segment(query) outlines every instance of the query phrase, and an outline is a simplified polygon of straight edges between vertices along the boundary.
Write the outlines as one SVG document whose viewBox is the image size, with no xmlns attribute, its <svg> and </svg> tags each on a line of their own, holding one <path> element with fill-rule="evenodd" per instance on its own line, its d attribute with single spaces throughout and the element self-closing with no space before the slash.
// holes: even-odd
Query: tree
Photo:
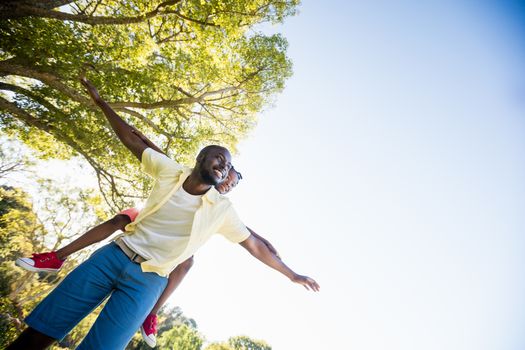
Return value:
<svg viewBox="0 0 525 350">
<path fill-rule="evenodd" d="M 185 326 L 192 330 L 190 333 L 197 335 L 197 324 L 194 320 L 185 316 L 180 307 L 173 307 L 163 306 L 158 313 L 159 325 L 157 337 L 160 339 L 164 333 L 169 331 L 176 327 Z M 130 343 L 126 348 L 126 350 L 149 350 L 150 348 L 142 339 L 142 337 L 138 334 L 135 335 Z M 191 349 L 193 349 L 191 343 L 187 346 Z M 177 335 L 167 335 L 166 337 L 172 337 Z M 170 341 L 165 340 L 166 344 Z"/>
<path fill-rule="evenodd" d="M 3 348 L 13 340 L 23 329 L 23 318 L 61 279 L 77 262 L 74 258 L 59 275 L 30 273 L 15 266 L 13 262 L 18 257 L 27 255 L 31 252 L 50 249 L 46 244 L 46 239 L 54 230 L 59 228 L 58 221 L 52 222 L 44 220 L 35 213 L 29 196 L 22 189 L 6 186 L 0 186 L 0 307 L 0 348 Z M 95 316 L 91 317 L 72 333 L 68 340 L 78 340 L 85 333 L 87 322 L 92 321 Z M 63 242 L 63 238 L 57 236 L 52 240 L 58 243 Z"/>
<path fill-rule="evenodd" d="M 24 249 L 32 248 L 32 237 L 28 233 L 37 229 L 37 224 L 35 216 L 32 213 L 27 197 L 22 191 L 6 186 L 1 186 L 0 189 L 0 348 L 6 347 L 16 336 L 21 331 L 22 327 L 21 319 L 23 312 L 20 306 L 8 297 L 13 290 L 13 284 L 23 276 L 19 271 L 12 271 L 10 262 L 14 256 L 14 252 Z M 11 226 L 22 231 L 17 231 L 18 234 L 13 237 L 10 233 Z"/>
<path fill-rule="evenodd" d="M 226 343 L 213 343 L 209 345 L 203 350 L 235 350 Z"/>
<path fill-rule="evenodd" d="M 255 340 L 245 336 L 230 337 L 226 343 L 213 343 L 208 345 L 204 350 L 271 350 L 272 348 L 266 342 L 259 340 Z"/>
<path fill-rule="evenodd" d="M 6 181 L 7 176 L 15 175 L 23 172 L 26 170 L 27 166 L 33 164 L 28 158 L 21 155 L 21 151 L 16 147 L 6 138 L 0 136 L 0 181 Z"/>
<path fill-rule="evenodd" d="M 263 341 L 259 340 L 255 340 L 250 338 L 246 336 L 236 336 L 238 337 L 233 337 L 228 340 L 229 345 L 235 350 L 271 350 L 271 347 Z"/>
<path fill-rule="evenodd" d="M 167 306 L 162 307 L 159 313 L 159 334 L 170 329 L 175 326 L 184 325 L 197 330 L 197 324 L 195 320 L 184 315 L 181 308 L 177 306 L 171 307 Z"/>
<path fill-rule="evenodd" d="M 23 189 L 8 185 L 0 185 L 0 348 L 6 347 L 23 329 L 23 319 L 27 314 L 65 275 L 80 262 L 85 254 L 70 258 L 58 275 L 43 273 L 30 273 L 14 265 L 14 260 L 21 256 L 26 256 L 35 251 L 46 251 L 55 249 L 85 230 L 89 226 L 94 223 L 94 212 L 97 207 L 96 200 L 86 191 L 66 187 L 48 180 L 40 178 L 36 185 L 42 198 L 31 198 Z M 0 169 L 8 169 L 3 174 L 8 181 L 17 168 L 7 167 L 4 164 L 18 164 L 26 178 L 31 174 L 31 162 L 20 153 L 5 152 L 6 157 L 0 158 Z M 95 312 L 84 320 L 61 344 L 74 346 L 82 338 L 98 313 Z M 8 141 L 1 146 L 0 150 L 16 149 Z"/>
<path fill-rule="evenodd" d="M 133 159 L 109 129 L 101 113 L 84 92 L 78 81 L 79 74 L 87 74 L 115 110 L 154 139 L 166 152 L 179 161 L 189 163 L 198 149 L 207 143 L 222 143 L 234 150 L 237 142 L 254 126 L 257 112 L 272 101 L 273 96 L 283 88 L 285 80 L 291 75 L 291 64 L 286 55 L 287 42 L 282 36 L 257 33 L 252 28 L 262 22 L 279 22 L 296 11 L 298 0 L 230 0 L 222 1 L 178 0 L 156 1 L 144 0 L 12 1 L 0 3 L 0 130 L 21 139 L 38 152 L 40 157 L 67 158 L 82 156 L 94 169 L 106 202 L 115 210 L 122 207 L 135 197 L 143 197 L 150 183 L 141 176 Z"/>
<path fill-rule="evenodd" d="M 186 325 L 180 325 L 174 327 L 160 335 L 158 339 L 158 345 L 160 349 L 195 350 L 200 350 L 202 346 L 203 342 L 203 336 L 198 333 L 197 330 Z"/>
</svg>

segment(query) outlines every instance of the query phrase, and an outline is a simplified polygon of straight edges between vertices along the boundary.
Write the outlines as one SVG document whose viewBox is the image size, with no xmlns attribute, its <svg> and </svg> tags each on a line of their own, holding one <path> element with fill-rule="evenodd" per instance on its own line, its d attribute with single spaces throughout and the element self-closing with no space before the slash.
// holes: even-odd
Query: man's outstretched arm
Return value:
<svg viewBox="0 0 525 350">
<path fill-rule="evenodd" d="M 251 234 L 256 238 L 262 241 L 268 248 L 272 254 L 274 254 L 277 258 L 281 259 L 280 255 L 273 245 L 267 240 L 263 237 L 258 234 L 250 228 L 248 227 L 246 227 Z"/>
<path fill-rule="evenodd" d="M 84 77 L 81 77 L 81 82 L 93 100 L 101 109 L 103 111 L 111 126 L 123 144 L 141 161 L 142 154 L 145 149 L 149 147 L 159 150 L 156 146 L 137 130 L 126 122 L 111 108 L 107 102 L 102 99 L 94 85 Z"/>
<path fill-rule="evenodd" d="M 281 260 L 271 252 L 264 242 L 252 235 L 250 235 L 247 239 L 239 243 L 242 246 L 253 256 L 270 267 L 280 272 L 289 278 L 293 282 L 303 285 L 307 290 L 319 291 L 320 287 L 316 281 L 309 277 L 300 275 L 296 273 L 291 269 Z"/>
</svg>

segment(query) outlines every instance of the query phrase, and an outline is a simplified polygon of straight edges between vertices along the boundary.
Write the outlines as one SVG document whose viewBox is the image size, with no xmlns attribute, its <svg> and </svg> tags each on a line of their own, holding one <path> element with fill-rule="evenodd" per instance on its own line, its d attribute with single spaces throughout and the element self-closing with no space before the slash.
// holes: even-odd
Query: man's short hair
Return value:
<svg viewBox="0 0 525 350">
<path fill-rule="evenodd" d="M 209 145 L 201 149 L 201 150 L 197 156 L 197 158 L 200 158 L 206 156 L 210 151 L 215 150 L 224 150 L 228 151 L 228 149 L 222 146 L 218 145 Z"/>
</svg>

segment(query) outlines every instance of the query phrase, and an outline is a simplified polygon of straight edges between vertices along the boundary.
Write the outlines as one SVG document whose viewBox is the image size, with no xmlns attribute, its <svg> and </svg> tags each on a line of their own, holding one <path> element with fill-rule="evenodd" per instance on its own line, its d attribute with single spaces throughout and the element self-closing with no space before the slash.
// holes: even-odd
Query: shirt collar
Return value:
<svg viewBox="0 0 525 350">
<path fill-rule="evenodd" d="M 214 186 L 212 186 L 202 197 L 208 201 L 209 203 L 213 204 L 219 199 L 220 195 L 220 193 L 216 190 Z M 189 168 L 185 168 L 182 172 L 179 178 L 180 187 L 181 186 L 182 186 L 184 182 L 191 173 L 193 169 Z"/>
<path fill-rule="evenodd" d="M 203 196 L 203 198 L 207 200 L 212 204 L 213 204 L 219 199 L 220 193 L 212 186 Z"/>
</svg>

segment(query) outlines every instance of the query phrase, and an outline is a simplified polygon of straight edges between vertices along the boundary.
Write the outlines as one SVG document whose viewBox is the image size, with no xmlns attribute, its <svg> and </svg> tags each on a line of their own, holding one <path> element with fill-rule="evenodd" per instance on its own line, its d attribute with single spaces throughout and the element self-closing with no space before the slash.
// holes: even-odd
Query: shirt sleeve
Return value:
<svg viewBox="0 0 525 350">
<path fill-rule="evenodd" d="M 227 213 L 224 221 L 218 232 L 229 240 L 234 243 L 239 243 L 247 239 L 251 234 L 243 223 L 238 216 L 233 207 L 230 207 Z"/>
<path fill-rule="evenodd" d="M 163 175 L 163 173 L 181 170 L 182 166 L 177 163 L 173 160 L 169 158 L 165 155 L 150 148 L 146 148 L 142 153 L 141 162 L 143 171 L 155 179 L 157 179 Z"/>
</svg>

